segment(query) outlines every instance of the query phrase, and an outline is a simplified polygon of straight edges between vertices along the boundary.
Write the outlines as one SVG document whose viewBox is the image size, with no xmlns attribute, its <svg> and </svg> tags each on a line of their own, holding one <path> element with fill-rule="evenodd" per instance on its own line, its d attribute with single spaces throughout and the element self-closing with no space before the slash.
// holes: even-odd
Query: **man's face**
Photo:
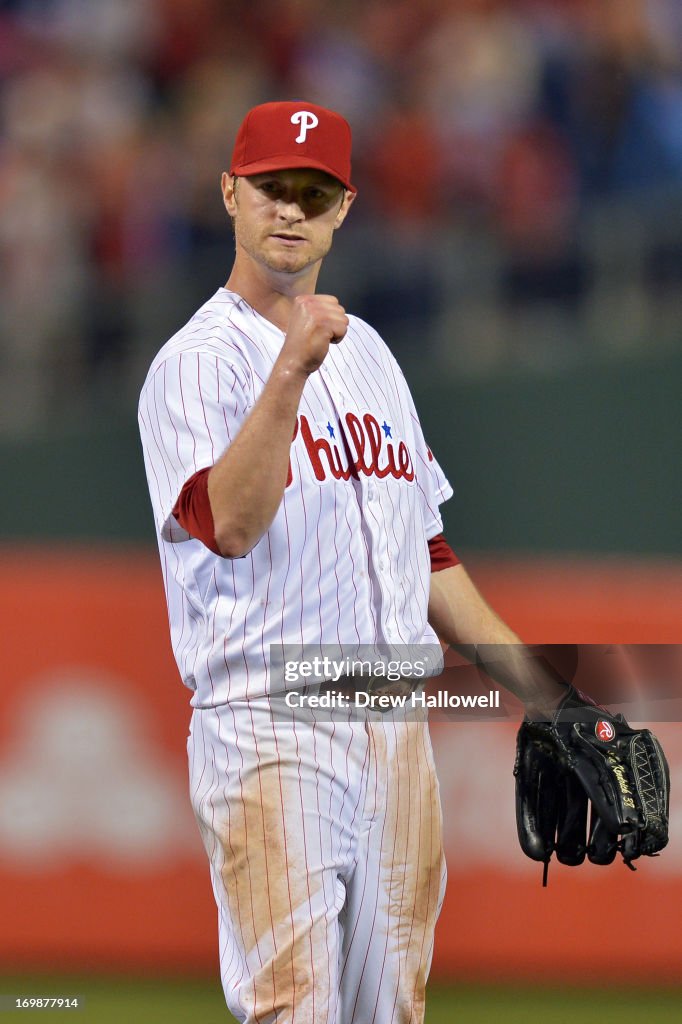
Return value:
<svg viewBox="0 0 682 1024">
<path fill-rule="evenodd" d="M 243 249 L 252 259 L 276 272 L 298 274 L 322 260 L 330 248 L 334 230 L 343 222 L 354 196 L 335 179 L 324 172 L 313 169 L 291 169 L 263 173 L 235 180 L 224 173 L 222 183 L 225 206 L 233 220 L 237 249 Z"/>
</svg>

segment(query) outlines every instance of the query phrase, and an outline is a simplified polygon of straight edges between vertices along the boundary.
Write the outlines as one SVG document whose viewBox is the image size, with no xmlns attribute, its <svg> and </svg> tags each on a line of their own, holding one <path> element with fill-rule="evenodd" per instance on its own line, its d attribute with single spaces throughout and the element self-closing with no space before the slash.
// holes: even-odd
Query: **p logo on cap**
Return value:
<svg viewBox="0 0 682 1024">
<path fill-rule="evenodd" d="M 318 126 L 319 120 L 315 114 L 309 111 L 302 110 L 294 113 L 291 117 L 291 124 L 300 124 L 301 128 L 299 135 L 295 138 L 296 144 L 305 143 L 307 131 Z"/>
</svg>

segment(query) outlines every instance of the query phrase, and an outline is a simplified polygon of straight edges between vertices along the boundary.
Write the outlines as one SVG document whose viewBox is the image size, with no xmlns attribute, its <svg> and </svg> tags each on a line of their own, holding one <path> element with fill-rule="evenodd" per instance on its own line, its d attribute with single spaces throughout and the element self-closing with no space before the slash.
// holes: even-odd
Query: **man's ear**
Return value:
<svg viewBox="0 0 682 1024">
<path fill-rule="evenodd" d="M 334 228 L 335 229 L 339 228 L 344 221 L 351 206 L 356 197 L 356 193 L 346 189 L 335 221 Z"/>
<path fill-rule="evenodd" d="M 230 175 L 224 171 L 221 178 L 221 188 L 225 207 L 230 217 L 234 218 L 237 212 L 236 191 L 237 177 Z"/>
</svg>

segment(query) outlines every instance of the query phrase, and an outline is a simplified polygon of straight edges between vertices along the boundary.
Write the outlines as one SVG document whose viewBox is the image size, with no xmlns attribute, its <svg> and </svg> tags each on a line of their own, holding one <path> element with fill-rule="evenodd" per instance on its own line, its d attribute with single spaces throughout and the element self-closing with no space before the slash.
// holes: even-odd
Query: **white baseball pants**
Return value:
<svg viewBox="0 0 682 1024">
<path fill-rule="evenodd" d="M 275 719 L 265 698 L 194 711 L 188 745 L 192 802 L 210 861 L 213 887 L 218 908 L 221 975 L 228 1008 L 241 1024 L 421 1024 L 424 1016 L 424 991 L 432 954 L 434 929 L 445 889 L 445 864 L 442 848 L 440 799 L 426 722 L 393 722 L 373 713 L 367 721 L 302 721 Z"/>
</svg>

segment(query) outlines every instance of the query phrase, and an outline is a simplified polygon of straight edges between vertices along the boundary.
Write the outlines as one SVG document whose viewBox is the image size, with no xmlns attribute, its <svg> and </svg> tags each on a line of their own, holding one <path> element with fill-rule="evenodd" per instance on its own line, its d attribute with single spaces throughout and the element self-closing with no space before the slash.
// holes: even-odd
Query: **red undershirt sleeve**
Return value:
<svg viewBox="0 0 682 1024">
<path fill-rule="evenodd" d="M 437 572 L 452 566 L 460 565 L 460 561 L 445 539 L 444 534 L 440 533 L 435 536 L 428 541 L 429 551 L 431 559 L 431 572 Z"/>
<path fill-rule="evenodd" d="M 194 473 L 184 484 L 172 511 L 173 515 L 183 528 L 193 537 L 199 540 L 216 555 L 221 554 L 216 544 L 214 522 L 208 494 L 208 476 L 211 466 Z"/>
</svg>

